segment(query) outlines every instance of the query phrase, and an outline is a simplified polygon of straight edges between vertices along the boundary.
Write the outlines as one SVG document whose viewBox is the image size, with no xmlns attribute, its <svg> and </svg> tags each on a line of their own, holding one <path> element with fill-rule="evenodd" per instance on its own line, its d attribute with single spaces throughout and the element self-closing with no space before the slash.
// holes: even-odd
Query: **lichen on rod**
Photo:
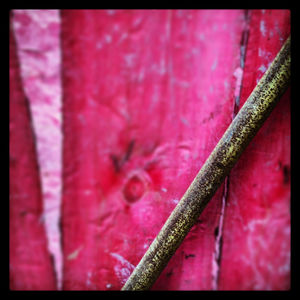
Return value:
<svg viewBox="0 0 300 300">
<path fill-rule="evenodd" d="M 150 288 L 158 277 L 189 231 L 196 221 L 203 210 L 232 168 L 250 141 L 255 135 L 271 112 L 280 98 L 286 90 L 290 82 L 290 66 L 291 62 L 290 51 L 290 37 L 289 37 L 272 63 L 226 131 L 179 202 L 129 278 L 121 290 L 146 290 Z"/>
</svg>

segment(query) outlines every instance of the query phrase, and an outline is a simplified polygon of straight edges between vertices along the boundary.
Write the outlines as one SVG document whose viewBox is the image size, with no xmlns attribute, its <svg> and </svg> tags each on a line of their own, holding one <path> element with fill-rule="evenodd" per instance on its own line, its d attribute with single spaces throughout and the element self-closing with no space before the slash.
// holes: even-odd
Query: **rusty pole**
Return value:
<svg viewBox="0 0 300 300">
<path fill-rule="evenodd" d="M 286 90 L 290 82 L 290 66 L 291 62 L 290 51 L 290 36 L 284 44 L 274 60 L 226 131 L 177 205 L 131 275 L 121 290 L 147 290 L 152 286 L 193 225 L 194 225 L 199 216 L 249 143 L 258 131 L 273 109 L 280 98 Z"/>
</svg>

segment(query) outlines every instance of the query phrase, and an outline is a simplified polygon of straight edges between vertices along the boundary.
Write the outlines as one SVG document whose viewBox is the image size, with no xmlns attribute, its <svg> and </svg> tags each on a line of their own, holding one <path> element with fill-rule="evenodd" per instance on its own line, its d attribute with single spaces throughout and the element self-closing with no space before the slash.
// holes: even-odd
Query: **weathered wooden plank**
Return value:
<svg viewBox="0 0 300 300">
<path fill-rule="evenodd" d="M 258 290 L 281 290 L 288 289 L 290 285 L 290 94 L 288 90 L 263 126 L 244 153 L 230 175 L 229 186 L 225 213 L 221 262 L 219 284 L 219 289 Z M 250 16 L 250 26 L 240 104 L 242 105 L 280 49 L 290 32 L 290 12 L 286 10 L 253 10 Z"/>
<path fill-rule="evenodd" d="M 234 74 L 240 63 L 240 42 L 245 22 L 243 11 L 109 11 L 62 11 L 64 147 L 64 180 L 62 221 L 64 258 L 64 289 L 120 289 L 180 198 L 231 121 L 236 81 Z M 212 289 L 215 279 L 215 229 L 219 222 L 223 189 L 221 188 L 216 195 L 156 283 L 153 289 Z"/>
<path fill-rule="evenodd" d="M 58 285 L 59 287 L 62 279 L 62 262 L 61 239 L 59 226 L 62 178 L 61 174 L 62 160 L 61 154 L 62 150 L 61 107 L 61 94 L 60 69 L 61 65 L 60 56 L 60 19 L 58 10 L 14 10 L 13 28 L 15 32 L 18 55 L 20 62 L 20 69 L 23 86 L 29 102 L 30 110 L 32 113 L 32 121 L 34 134 L 36 138 L 36 145 L 40 176 L 43 200 L 43 219 L 45 223 L 49 251 L 53 257 Z"/>
<path fill-rule="evenodd" d="M 9 174 L 10 178 L 9 193 L 9 233 L 10 237 L 9 241 L 10 289 L 17 290 L 51 290 L 56 288 L 53 266 L 47 248 L 47 244 L 43 221 L 42 220 L 42 201 L 38 167 L 33 133 L 30 114 L 27 100 L 24 94 L 20 74 L 18 59 L 16 53 L 16 46 L 11 25 L 10 25 L 9 60 L 9 73 L 10 77 L 9 100 L 9 134 L 10 138 L 9 145 L 9 155 L 10 163 Z"/>
</svg>

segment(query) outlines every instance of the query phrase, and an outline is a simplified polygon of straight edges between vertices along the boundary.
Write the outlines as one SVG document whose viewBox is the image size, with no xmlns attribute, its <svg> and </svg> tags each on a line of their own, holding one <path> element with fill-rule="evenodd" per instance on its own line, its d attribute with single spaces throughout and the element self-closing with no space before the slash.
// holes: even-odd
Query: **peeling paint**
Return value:
<svg viewBox="0 0 300 300">
<path fill-rule="evenodd" d="M 218 58 L 216 58 L 213 63 L 211 67 L 212 72 L 213 71 L 217 68 L 218 62 Z"/>
<path fill-rule="evenodd" d="M 260 71 L 264 73 L 267 69 L 267 67 L 265 65 L 261 65 L 259 69 Z"/>
<path fill-rule="evenodd" d="M 81 246 L 67 256 L 68 261 L 69 260 L 73 260 L 76 259 L 83 248 L 83 246 Z"/>
<path fill-rule="evenodd" d="M 265 22 L 266 21 L 262 20 L 260 22 L 260 30 L 263 36 L 267 35 L 266 34 L 266 29 Z"/>
<path fill-rule="evenodd" d="M 116 274 L 122 284 L 124 284 L 132 272 L 135 268 L 135 266 L 133 265 L 127 260 L 122 256 L 116 253 L 110 253 L 110 255 L 118 260 L 119 264 L 117 264 L 114 268 Z"/>
</svg>

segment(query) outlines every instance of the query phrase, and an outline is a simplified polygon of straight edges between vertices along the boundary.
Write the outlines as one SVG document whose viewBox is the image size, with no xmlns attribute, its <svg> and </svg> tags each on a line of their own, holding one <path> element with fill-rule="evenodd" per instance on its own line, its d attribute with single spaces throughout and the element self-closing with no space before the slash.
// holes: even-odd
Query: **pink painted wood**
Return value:
<svg viewBox="0 0 300 300">
<path fill-rule="evenodd" d="M 208 10 L 67 10 L 61 12 L 61 37 L 63 104 L 63 161 L 61 162 L 54 136 L 58 137 L 59 124 L 50 136 L 44 126 L 34 126 L 40 147 L 46 149 L 58 170 L 51 175 L 56 184 L 63 180 L 61 233 L 63 241 L 63 288 L 69 290 L 116 290 L 120 289 L 230 123 L 234 115 L 244 102 L 279 50 L 290 32 L 289 11 L 285 10 Z M 282 290 L 290 288 L 290 210 L 290 95 L 288 91 L 232 171 L 227 181 L 222 185 L 153 287 L 154 290 L 269 290 Z M 43 227 L 39 222 L 42 210 L 38 173 L 29 115 L 18 73 L 14 43 L 10 40 L 10 83 L 10 175 L 11 179 L 10 192 L 10 283 L 12 289 L 49 289 L 55 287 L 52 267 L 49 261 Z M 53 17 L 44 21 L 36 12 L 18 12 L 17 27 L 19 55 L 24 58 L 22 72 L 31 107 L 43 124 L 59 111 L 54 93 L 47 97 L 47 88 L 60 94 L 56 72 L 60 53 L 51 49 L 58 29 Z M 43 151 L 39 151 L 39 162 L 42 170 L 46 170 L 49 165 Z M 58 232 L 51 231 L 49 221 L 47 227 L 48 241 L 53 241 Z M 60 249 L 49 246 L 59 265 Z M 43 200 L 51 206 L 56 196 L 52 192 Z M 23 243 L 24 235 L 29 236 L 26 249 Z M 52 78 L 48 78 L 47 70 L 53 70 Z M 59 176 L 60 163 L 63 170 L 63 178 Z M 44 75 L 34 77 L 35 71 Z M 42 172 L 43 183 L 47 183 Z M 56 208 L 56 219 L 60 211 Z"/>
<path fill-rule="evenodd" d="M 61 90 L 60 69 L 61 65 L 60 48 L 60 19 L 58 10 L 32 10 L 24 9 L 22 10 L 14 10 L 13 27 L 16 39 L 18 55 L 20 62 L 20 69 L 24 90 L 29 102 L 30 110 L 32 114 L 32 125 L 35 135 L 43 201 L 43 218 L 46 230 L 49 251 L 53 257 L 57 279 L 58 287 L 61 287 L 62 275 L 62 262 L 61 239 L 59 224 L 60 214 L 62 178 L 61 174 L 62 134 L 61 121 L 62 117 L 61 110 Z"/>
<path fill-rule="evenodd" d="M 230 174 L 230 182 L 225 215 L 219 289 L 229 290 L 233 289 L 248 290 L 281 290 L 290 288 L 290 92 L 287 91 L 269 118 L 248 147 Z M 251 11 L 250 31 L 242 86 L 241 105 L 244 103 L 256 84 L 277 54 L 290 32 L 290 11 L 268 10 L 264 11 Z"/>
<path fill-rule="evenodd" d="M 240 42 L 245 20 L 243 11 L 71 11 L 62 11 L 63 90 L 64 112 L 64 165 L 63 218 L 64 280 L 63 285 L 65 289 L 120 289 L 160 229 L 166 219 L 232 120 L 236 79 L 233 74 L 240 64 Z M 213 289 L 215 279 L 215 229 L 219 221 L 223 190 L 222 186 L 155 285 L 153 289 Z"/>
<path fill-rule="evenodd" d="M 56 288 L 55 277 L 53 268 L 47 248 L 47 244 L 43 221 L 42 220 L 42 201 L 39 175 L 30 114 L 27 100 L 25 97 L 19 72 L 19 67 L 12 27 L 10 27 L 9 58 L 10 93 L 9 108 L 9 119 L 10 139 L 9 146 L 10 170 L 9 175 L 10 179 L 9 192 L 9 246 L 10 288 L 16 290 L 52 290 Z"/>
</svg>

